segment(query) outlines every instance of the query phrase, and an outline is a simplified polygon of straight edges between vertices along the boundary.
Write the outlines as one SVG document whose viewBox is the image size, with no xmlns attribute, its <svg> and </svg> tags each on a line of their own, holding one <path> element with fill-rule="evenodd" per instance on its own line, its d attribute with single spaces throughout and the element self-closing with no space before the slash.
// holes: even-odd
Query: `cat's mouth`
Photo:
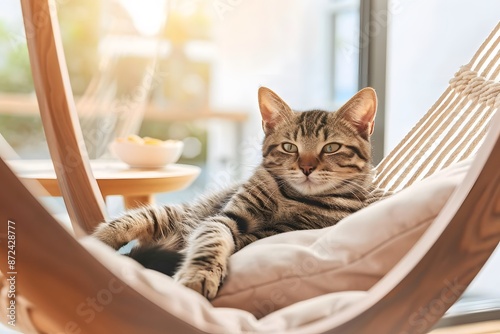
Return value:
<svg viewBox="0 0 500 334">
<path fill-rule="evenodd" d="M 300 192 L 306 195 L 312 195 L 321 193 L 325 191 L 331 187 L 327 183 L 318 181 L 312 174 L 308 176 L 304 175 L 293 184 L 294 188 Z"/>
<path fill-rule="evenodd" d="M 305 176 L 304 180 L 300 183 L 305 184 L 307 184 L 316 185 L 317 183 L 312 177 L 306 176 Z"/>
</svg>

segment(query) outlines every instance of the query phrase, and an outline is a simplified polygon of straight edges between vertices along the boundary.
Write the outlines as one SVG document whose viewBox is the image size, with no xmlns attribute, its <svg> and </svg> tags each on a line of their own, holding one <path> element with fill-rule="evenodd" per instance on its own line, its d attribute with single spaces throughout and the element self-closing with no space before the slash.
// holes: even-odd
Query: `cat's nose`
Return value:
<svg viewBox="0 0 500 334">
<path fill-rule="evenodd" d="M 305 154 L 299 157 L 299 159 L 298 164 L 304 175 L 308 176 L 316 169 L 318 165 L 318 161 L 316 157 L 312 155 Z"/>
<path fill-rule="evenodd" d="M 316 166 L 310 165 L 301 165 L 299 166 L 303 173 L 304 174 L 307 176 L 309 176 L 316 168 Z"/>
</svg>

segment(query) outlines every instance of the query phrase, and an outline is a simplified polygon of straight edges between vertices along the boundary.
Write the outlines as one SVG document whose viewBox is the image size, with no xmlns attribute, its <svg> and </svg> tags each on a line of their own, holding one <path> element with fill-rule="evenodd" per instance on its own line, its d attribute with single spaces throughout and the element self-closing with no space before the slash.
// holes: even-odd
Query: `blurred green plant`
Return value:
<svg viewBox="0 0 500 334">
<path fill-rule="evenodd" d="M 72 1 L 57 2 L 61 34 L 72 88 L 75 95 L 82 95 L 97 69 L 98 63 L 97 49 L 100 25 L 95 19 L 100 17 L 100 10 L 101 2 L 97 0 L 72 0 Z M 0 92 L 26 94 L 34 91 L 27 46 L 24 35 L 22 22 L 15 23 L 0 21 Z M 17 115 L 12 111 L 5 115 L 0 115 L 0 131 L 10 144 L 23 158 L 35 158 L 48 157 L 48 152 L 40 119 L 38 115 L 28 116 L 24 115 Z"/>
<path fill-rule="evenodd" d="M 98 67 L 98 46 L 101 29 L 101 12 L 102 2 L 99 0 L 74 0 L 61 2 L 58 6 L 58 15 L 62 41 L 73 93 L 76 95 L 82 95 L 96 72 Z"/>
<path fill-rule="evenodd" d="M 56 1 L 63 46 L 72 89 L 75 96 L 82 96 L 99 69 L 99 46 L 101 35 L 110 25 L 110 14 L 118 18 L 117 25 L 124 33 L 133 28 L 129 14 L 120 7 L 111 7 L 107 1 L 95 0 Z M 195 111 L 203 108 L 207 104 L 210 69 L 207 63 L 190 61 L 183 53 L 180 45 L 191 39 L 211 39 L 210 18 L 199 8 L 194 11 L 173 19 L 162 37 L 171 40 L 178 52 L 160 61 L 161 70 L 167 74 L 155 88 L 156 98 L 165 107 L 187 111 Z M 22 22 L 10 23 L 0 21 L 0 92 L 26 94 L 34 91 L 27 47 L 24 35 Z M 48 156 L 46 145 L 39 115 L 27 116 L 18 114 L 13 111 L 0 116 L 0 132 L 20 155 L 26 158 Z M 165 139 L 182 139 L 190 137 L 197 138 L 202 151 L 194 157 L 180 159 L 185 163 L 198 163 L 206 159 L 206 129 L 203 123 L 191 123 L 177 122 L 169 123 L 146 120 L 141 129 L 141 135 Z M 121 58 L 116 64 L 107 64 L 107 73 L 117 79 L 116 93 L 127 92 L 134 88 L 142 74 L 137 71 L 145 66 L 136 66 L 146 60 L 133 55 Z M 179 32 L 182 37 L 177 36 L 174 31 Z"/>
<path fill-rule="evenodd" d="M 43 132 L 40 117 L 28 115 L 12 115 L 0 114 L 0 132 L 8 142 L 22 158 L 46 158 L 49 156 L 47 143 Z"/>
<path fill-rule="evenodd" d="M 77 96 L 84 92 L 97 68 L 98 57 L 97 52 L 100 24 L 94 20 L 100 17 L 101 2 L 96 0 L 74 0 L 62 2 L 58 5 L 60 28 L 68 69 L 71 80 L 73 91 Z M 11 93 L 26 93 L 34 90 L 30 67 L 27 47 L 22 30 L 22 25 L 8 25 L 5 21 L 0 21 L 0 78 L 0 91 Z"/>
<path fill-rule="evenodd" d="M 29 57 L 26 45 L 22 40 L 22 35 L 18 35 L 11 30 L 4 22 L 0 21 L 0 77 L 2 78 L 0 81 L 0 91 L 12 93 L 25 93 L 33 91 L 33 84 L 29 61 Z"/>
</svg>

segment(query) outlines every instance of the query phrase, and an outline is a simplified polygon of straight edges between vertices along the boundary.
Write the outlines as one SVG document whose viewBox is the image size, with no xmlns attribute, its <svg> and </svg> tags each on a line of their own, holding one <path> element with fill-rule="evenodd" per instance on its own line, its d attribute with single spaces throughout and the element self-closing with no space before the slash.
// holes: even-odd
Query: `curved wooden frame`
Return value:
<svg viewBox="0 0 500 334">
<path fill-rule="evenodd" d="M 105 204 L 91 170 L 87 153 L 72 93 L 60 36 L 55 1 L 47 1 L 21 0 L 32 74 L 42 121 L 51 156 L 53 161 L 60 188 L 72 223 L 77 234 L 84 234 L 93 230 L 98 223 L 103 221 L 106 217 Z"/>
</svg>

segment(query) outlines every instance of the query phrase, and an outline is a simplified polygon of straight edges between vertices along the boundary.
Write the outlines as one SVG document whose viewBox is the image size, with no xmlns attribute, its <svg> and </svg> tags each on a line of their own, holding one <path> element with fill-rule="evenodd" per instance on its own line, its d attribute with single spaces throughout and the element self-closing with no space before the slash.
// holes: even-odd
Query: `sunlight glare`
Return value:
<svg viewBox="0 0 500 334">
<path fill-rule="evenodd" d="M 120 2 L 130 15 L 133 21 L 134 25 L 141 34 L 148 35 L 154 35 L 158 33 L 167 15 L 166 4 L 166 0 L 148 0 L 144 1 L 132 0 L 120 0 Z"/>
</svg>

